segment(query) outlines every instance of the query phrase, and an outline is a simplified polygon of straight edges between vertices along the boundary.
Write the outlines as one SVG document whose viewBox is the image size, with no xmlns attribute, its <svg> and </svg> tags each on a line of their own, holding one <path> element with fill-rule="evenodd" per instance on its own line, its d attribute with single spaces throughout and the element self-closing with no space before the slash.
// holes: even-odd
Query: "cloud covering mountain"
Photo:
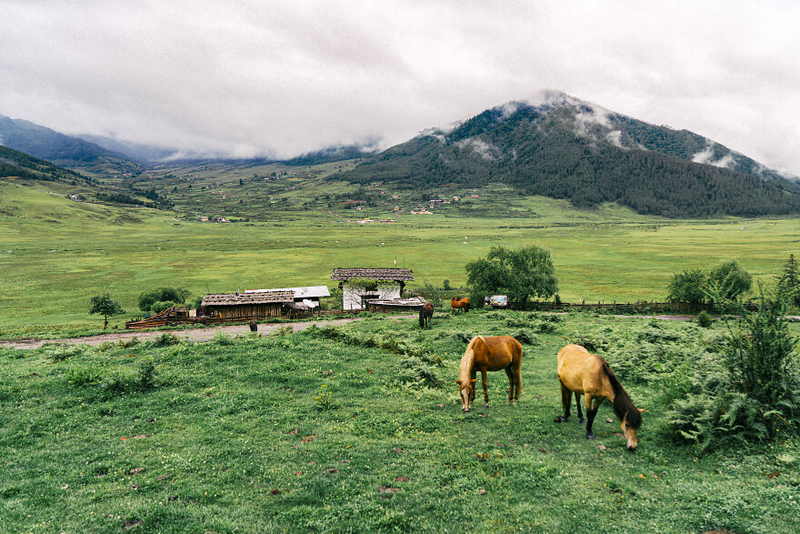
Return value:
<svg viewBox="0 0 800 534">
<path fill-rule="evenodd" d="M 742 1 L 646 4 L 634 1 L 565 4 L 561 2 L 473 2 L 392 0 L 377 3 L 352 1 L 270 2 L 150 1 L 137 3 L 9 0 L 0 4 L 0 113 L 30 120 L 65 133 L 99 135 L 127 143 L 174 148 L 194 155 L 286 158 L 332 146 L 360 145 L 378 138 L 385 147 L 409 138 L 426 126 L 448 123 L 494 104 L 555 87 L 654 124 L 667 124 L 692 130 L 776 168 L 800 175 L 800 122 L 800 37 L 794 21 L 800 20 L 800 5 L 785 0 L 763 5 Z"/>
</svg>

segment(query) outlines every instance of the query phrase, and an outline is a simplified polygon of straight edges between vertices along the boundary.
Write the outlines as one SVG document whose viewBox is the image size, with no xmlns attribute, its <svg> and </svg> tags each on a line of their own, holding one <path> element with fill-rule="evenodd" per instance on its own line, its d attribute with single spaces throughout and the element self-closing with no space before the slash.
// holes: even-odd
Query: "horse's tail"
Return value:
<svg viewBox="0 0 800 534">
<path fill-rule="evenodd" d="M 615 396 L 613 403 L 613 407 L 616 414 L 620 420 L 624 419 L 627 412 L 627 423 L 634 428 L 640 428 L 642 421 L 640 412 L 636 409 L 626 391 L 607 362 L 603 359 L 603 369 L 609 379 Z"/>
</svg>

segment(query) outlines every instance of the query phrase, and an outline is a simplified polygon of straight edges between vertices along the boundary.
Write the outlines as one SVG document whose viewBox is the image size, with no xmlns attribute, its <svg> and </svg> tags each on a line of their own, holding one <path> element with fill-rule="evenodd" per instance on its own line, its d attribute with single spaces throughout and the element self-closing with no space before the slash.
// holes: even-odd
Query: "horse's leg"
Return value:
<svg viewBox="0 0 800 534">
<path fill-rule="evenodd" d="M 561 382 L 561 390 L 562 406 L 564 410 L 564 416 L 558 416 L 555 420 L 555 422 L 560 423 L 566 422 L 570 415 L 570 408 L 572 393 L 572 391 Z"/>
<path fill-rule="evenodd" d="M 514 403 L 516 404 L 521 394 L 521 357 L 516 366 L 515 370 L 516 386 L 514 399 Z"/>
<path fill-rule="evenodd" d="M 473 382 L 472 385 L 469 401 L 469 407 L 471 410 L 475 395 L 475 389 L 474 382 L 476 378 L 476 372 L 474 368 L 473 368 L 470 373 L 470 377 Z"/>
<path fill-rule="evenodd" d="M 600 405 L 605 399 L 604 397 L 592 397 L 591 394 L 586 393 L 585 396 L 586 401 L 587 418 L 588 418 L 586 430 L 586 439 L 594 439 L 594 436 L 592 432 L 592 426 L 596 415 Z"/>
<path fill-rule="evenodd" d="M 576 392 L 575 394 L 578 419 L 580 424 L 584 424 L 586 421 L 583 416 L 581 405 L 581 403 L 580 394 Z"/>
<path fill-rule="evenodd" d="M 505 369 L 509 382 L 509 391 L 508 402 L 511 403 L 514 401 L 514 395 L 516 383 L 516 379 L 514 371 L 512 365 L 510 365 Z"/>
<path fill-rule="evenodd" d="M 484 393 L 485 400 L 484 405 L 485 408 L 489 407 L 488 387 L 487 376 L 487 372 L 485 368 L 481 369 L 482 378 L 482 382 Z"/>
</svg>

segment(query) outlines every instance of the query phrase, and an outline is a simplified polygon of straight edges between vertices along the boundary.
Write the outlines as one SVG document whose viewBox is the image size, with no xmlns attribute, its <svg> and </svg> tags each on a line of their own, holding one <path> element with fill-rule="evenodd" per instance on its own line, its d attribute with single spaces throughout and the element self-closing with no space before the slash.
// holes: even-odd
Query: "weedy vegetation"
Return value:
<svg viewBox="0 0 800 534">
<path fill-rule="evenodd" d="M 159 532 L 306 531 L 507 531 L 790 532 L 800 530 L 800 470 L 796 412 L 785 411 L 777 398 L 760 399 L 760 406 L 782 411 L 773 415 L 747 405 L 760 394 L 741 390 L 744 378 L 730 369 L 747 369 L 753 340 L 794 338 L 799 325 L 775 322 L 775 311 L 765 310 L 732 323 L 717 321 L 705 329 L 696 324 L 582 314 L 557 315 L 507 311 L 435 312 L 431 329 L 420 333 L 415 319 L 369 318 L 338 327 L 318 327 L 278 336 L 218 337 L 208 343 L 189 343 L 169 334 L 131 346 L 46 345 L 34 352 L 0 348 L 0 531 L 118 531 L 133 527 Z M 567 342 L 582 342 L 607 360 L 638 407 L 646 408 L 638 453 L 628 453 L 611 405 L 603 404 L 595 424 L 595 441 L 587 441 L 577 420 L 559 426 L 551 421 L 562 410 L 555 368 L 556 351 Z M 489 376 L 490 407 L 463 414 L 453 381 L 468 340 L 475 334 L 496 335 L 527 331 L 533 342 L 524 344 L 520 405 L 506 405 L 507 380 L 495 372 Z M 777 361 L 791 370 L 798 365 L 796 352 L 782 351 Z"/>
</svg>

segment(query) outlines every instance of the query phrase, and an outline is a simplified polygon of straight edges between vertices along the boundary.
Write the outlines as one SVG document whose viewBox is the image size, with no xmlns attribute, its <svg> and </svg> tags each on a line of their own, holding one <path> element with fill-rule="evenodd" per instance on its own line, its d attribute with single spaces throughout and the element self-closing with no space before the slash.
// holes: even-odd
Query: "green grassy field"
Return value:
<svg viewBox="0 0 800 534">
<path fill-rule="evenodd" d="M 103 320 L 86 315 L 91 294 L 107 291 L 129 312 L 111 322 L 117 325 L 138 314 L 135 301 L 141 291 L 164 285 L 187 287 L 194 295 L 243 289 L 328 284 L 334 267 L 356 266 L 413 268 L 417 288 L 426 280 L 438 286 L 447 278 L 455 288 L 466 283 L 465 264 L 495 245 L 515 247 L 534 243 L 551 250 L 564 301 L 628 301 L 664 299 L 670 275 L 689 267 L 710 267 L 725 259 L 738 258 L 756 277 L 770 282 L 790 253 L 799 254 L 800 219 L 695 221 L 673 221 L 643 217 L 611 205 L 592 212 L 572 209 L 566 202 L 542 198 L 518 198 L 508 202 L 525 210 L 525 215 L 516 217 L 509 204 L 507 215 L 473 217 L 456 208 L 433 215 L 398 215 L 394 224 L 360 224 L 324 211 L 279 211 L 271 221 L 227 224 L 203 223 L 178 213 L 73 202 L 47 192 L 0 181 L 0 325 L 0 336 L 57 335 L 97 328 Z"/>
<path fill-rule="evenodd" d="M 454 384 L 466 335 L 513 333 L 509 319 L 539 322 L 545 317 L 504 312 L 472 313 L 456 317 L 437 312 L 432 329 L 420 334 L 415 321 L 381 317 L 341 327 L 267 338 L 220 339 L 200 344 L 73 347 L 46 346 L 32 353 L 0 348 L 0 532 L 116 532 L 135 525 L 143 532 L 396 532 L 509 532 L 514 531 L 555 532 L 795 532 L 800 530 L 798 444 L 797 438 L 698 455 L 693 447 L 676 443 L 666 434 L 664 404 L 675 369 L 668 364 L 678 354 L 704 352 L 721 327 L 705 330 L 693 324 L 626 320 L 579 314 L 564 317 L 524 346 L 522 394 L 519 406 L 505 405 L 507 381 L 503 373 L 489 374 L 491 406 L 463 414 Z M 630 340 L 606 354 L 637 406 L 646 409 L 638 453 L 628 453 L 610 406 L 601 407 L 594 429 L 597 440 L 586 441 L 582 425 L 552 423 L 561 410 L 554 355 L 564 343 L 582 338 Z M 635 348 L 663 353 L 663 364 L 639 366 Z"/>
</svg>

